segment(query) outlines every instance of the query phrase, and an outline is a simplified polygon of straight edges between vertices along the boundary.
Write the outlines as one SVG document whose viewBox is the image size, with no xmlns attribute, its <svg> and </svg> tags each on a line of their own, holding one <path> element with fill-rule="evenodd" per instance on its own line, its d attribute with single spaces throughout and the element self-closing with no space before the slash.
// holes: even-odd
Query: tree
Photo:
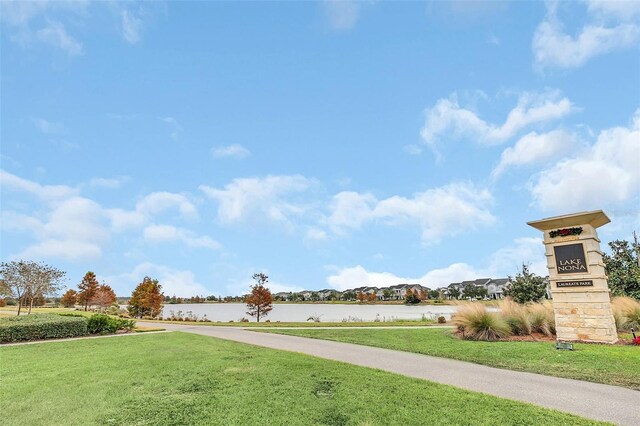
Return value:
<svg viewBox="0 0 640 426">
<path fill-rule="evenodd" d="M 32 306 L 34 306 L 38 307 L 43 306 L 46 304 L 46 300 L 43 294 L 39 293 L 35 295 L 32 302 Z"/>
<path fill-rule="evenodd" d="M 460 290 L 454 287 L 452 288 L 450 288 L 448 292 L 449 297 L 450 297 L 456 300 L 461 296 L 461 294 Z"/>
<path fill-rule="evenodd" d="M 477 286 L 472 284 L 468 284 L 470 285 L 465 286 L 462 292 L 462 297 L 468 299 L 481 299 L 485 298 L 488 294 L 487 289 L 483 286 Z"/>
<path fill-rule="evenodd" d="M 357 293 L 357 298 L 359 302 L 364 302 L 366 299 L 366 295 L 361 291 Z"/>
<path fill-rule="evenodd" d="M 512 298 L 518 303 L 523 304 L 529 302 L 537 302 L 544 298 L 546 294 L 546 285 L 544 281 L 544 278 L 530 272 L 528 265 L 522 263 L 522 269 L 516 275 L 515 279 L 509 278 L 510 284 L 504 291 L 504 295 Z"/>
<path fill-rule="evenodd" d="M 377 294 L 374 292 L 367 294 L 367 301 L 372 302 L 376 301 L 377 299 Z"/>
<path fill-rule="evenodd" d="M 99 286 L 93 297 L 90 302 L 91 305 L 96 305 L 102 307 L 107 307 L 112 305 L 116 300 L 116 295 L 112 288 L 108 285 L 103 283 L 101 286 Z"/>
<path fill-rule="evenodd" d="M 46 264 L 32 261 L 12 261 L 0 263 L 0 278 L 4 284 L 0 286 L 0 290 L 7 296 L 14 298 L 18 300 L 18 316 L 20 313 L 21 307 L 28 304 L 30 313 L 36 298 L 41 298 L 48 294 L 53 294 L 61 289 L 63 280 L 66 273 Z"/>
<path fill-rule="evenodd" d="M 77 297 L 77 302 L 82 305 L 84 305 L 84 310 L 87 311 L 89 305 L 93 300 L 98 292 L 99 286 L 95 273 L 91 271 L 88 271 L 83 278 L 80 284 L 78 284 L 79 291 Z"/>
<path fill-rule="evenodd" d="M 421 303 L 416 290 L 415 292 L 410 289 L 407 289 L 405 295 L 405 304 L 416 304 Z"/>
<path fill-rule="evenodd" d="M 620 296 L 628 296 L 636 299 L 640 299 L 640 244 L 634 231 L 632 243 L 625 240 L 616 240 L 609 243 L 611 255 L 604 254 L 603 258 L 605 265 L 605 270 L 608 277 L 608 283 L 611 290 L 612 294 Z"/>
<path fill-rule="evenodd" d="M 268 288 L 264 286 L 268 281 L 268 276 L 263 273 L 256 273 L 251 277 L 257 282 L 251 288 L 251 293 L 245 297 L 245 302 L 247 306 L 247 314 L 256 318 L 257 322 L 259 322 L 261 317 L 266 316 L 272 309 L 272 295 Z"/>
<path fill-rule="evenodd" d="M 69 308 L 74 307 L 77 301 L 77 293 L 76 291 L 72 289 L 68 289 L 64 294 L 60 302 L 63 306 Z"/>
<path fill-rule="evenodd" d="M 390 289 L 387 288 L 383 290 L 383 296 L 384 300 L 390 300 L 393 295 L 393 291 Z"/>
<path fill-rule="evenodd" d="M 430 290 L 429 293 L 429 298 L 432 299 L 439 299 L 440 297 L 440 292 L 437 290 Z"/>
<path fill-rule="evenodd" d="M 426 300 L 429 298 L 428 292 L 426 290 L 422 289 L 419 291 L 418 297 L 421 301 Z"/>
<path fill-rule="evenodd" d="M 341 299 L 345 301 L 350 301 L 355 300 L 357 296 L 355 292 L 351 291 L 346 291 L 342 294 Z"/>
<path fill-rule="evenodd" d="M 158 281 L 147 276 L 143 280 L 134 290 L 128 304 L 128 309 L 131 316 L 135 318 L 142 318 L 146 316 L 154 318 L 161 314 L 162 308 L 162 302 L 164 299 L 164 295 L 161 291 L 161 286 Z"/>
</svg>

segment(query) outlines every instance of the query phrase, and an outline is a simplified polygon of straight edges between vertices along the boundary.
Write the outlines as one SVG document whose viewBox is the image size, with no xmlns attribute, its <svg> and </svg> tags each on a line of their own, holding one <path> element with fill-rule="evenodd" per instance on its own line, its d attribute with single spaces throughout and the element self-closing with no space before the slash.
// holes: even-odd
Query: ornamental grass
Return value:
<svg viewBox="0 0 640 426">
<path fill-rule="evenodd" d="M 504 299 L 497 304 L 500 311 L 500 315 L 505 322 L 509 325 L 512 334 L 520 336 L 530 335 L 532 331 L 529 312 L 526 306 L 517 303 L 510 299 Z"/>
<path fill-rule="evenodd" d="M 460 330 L 461 334 L 464 339 L 473 340 L 496 341 L 512 335 L 510 325 L 496 313 L 487 311 L 484 305 L 480 303 L 467 303 L 461 305 L 452 319 L 455 326 Z"/>
<path fill-rule="evenodd" d="M 611 304 L 617 330 L 620 331 L 630 331 L 631 329 L 640 330 L 640 303 L 638 300 L 628 297 L 619 296 L 612 299 Z"/>
<path fill-rule="evenodd" d="M 527 307 L 529 322 L 530 320 L 531 331 L 543 334 L 550 337 L 556 334 L 555 323 L 555 316 L 551 302 L 545 302 L 532 304 Z"/>
</svg>

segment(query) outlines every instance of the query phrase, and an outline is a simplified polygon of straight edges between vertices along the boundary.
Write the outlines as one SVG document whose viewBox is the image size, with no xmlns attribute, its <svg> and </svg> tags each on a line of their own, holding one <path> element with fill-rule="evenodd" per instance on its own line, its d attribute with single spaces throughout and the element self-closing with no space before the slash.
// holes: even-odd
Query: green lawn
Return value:
<svg viewBox="0 0 640 426">
<path fill-rule="evenodd" d="M 272 328 L 275 327 L 304 327 L 308 328 L 327 327 L 338 327 L 336 328 L 346 327 L 420 327 L 438 325 L 434 320 L 400 320 L 384 322 L 366 321 L 368 322 L 274 322 L 202 322 L 180 321 L 150 320 L 141 320 L 139 321 L 152 322 L 160 324 L 182 324 L 204 326 L 244 327 Z"/>
<path fill-rule="evenodd" d="M 389 373 L 288 352 L 277 351 L 190 334 L 171 333 L 26 345 L 0 348 L 0 403 L 4 425 L 244 425 L 258 424 L 281 425 L 402 425 L 564 424 L 597 424 L 581 418 L 521 403 Z"/>
<path fill-rule="evenodd" d="M 461 340 L 453 336 L 451 329 L 421 329 L 393 329 L 369 330 L 365 329 L 321 330 L 268 330 L 270 332 L 366 345 L 455 359 L 502 368 L 615 385 L 640 390 L 640 348 L 636 346 L 628 346 L 592 344 L 574 344 L 575 351 L 556 350 L 553 342 L 481 342 Z"/>
</svg>

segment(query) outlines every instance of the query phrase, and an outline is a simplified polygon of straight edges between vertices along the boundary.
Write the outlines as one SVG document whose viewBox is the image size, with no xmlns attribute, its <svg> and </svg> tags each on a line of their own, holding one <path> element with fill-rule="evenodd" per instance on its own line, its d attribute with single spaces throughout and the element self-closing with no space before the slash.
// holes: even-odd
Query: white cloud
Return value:
<svg viewBox="0 0 640 426">
<path fill-rule="evenodd" d="M 587 7 L 589 12 L 596 17 L 603 18 L 614 18 L 623 21 L 631 21 L 640 18 L 640 4 L 636 1 L 628 1 L 596 0 L 588 0 Z"/>
<path fill-rule="evenodd" d="M 307 240 L 318 241 L 324 241 L 328 239 L 328 237 L 327 233 L 323 230 L 316 228 L 312 228 L 307 231 L 306 236 Z"/>
<path fill-rule="evenodd" d="M 213 250 L 220 250 L 222 245 L 208 236 L 199 236 L 188 230 L 168 225 L 150 225 L 145 228 L 143 233 L 145 240 L 156 243 L 180 241 L 187 245 L 189 248 L 205 248 Z"/>
<path fill-rule="evenodd" d="M 163 265 L 159 265 L 148 262 L 145 262 L 138 265 L 129 273 L 105 277 L 105 281 L 115 289 L 118 295 L 126 295 L 136 287 L 146 275 L 153 279 L 157 279 L 162 287 L 162 291 L 165 295 L 183 297 L 189 297 L 197 295 L 204 296 L 210 294 L 208 289 L 203 285 L 197 281 L 193 272 L 188 270 L 184 270 L 174 269 Z"/>
<path fill-rule="evenodd" d="M 102 254 L 104 246 L 108 244 L 113 232 L 122 232 L 142 227 L 156 216 L 169 209 L 176 209 L 185 219 L 197 218 L 197 209 L 184 195 L 167 192 L 154 192 L 141 199 L 132 211 L 119 208 L 105 208 L 91 199 L 79 196 L 78 189 L 60 185 L 54 186 L 39 184 L 0 170 L 0 183 L 4 191 L 11 190 L 21 191 L 36 196 L 43 204 L 27 214 L 6 210 L 2 211 L 2 229 L 7 230 L 33 233 L 37 241 L 26 249 L 19 255 L 38 258 L 60 258 L 72 261 L 97 258 Z M 176 239 L 193 248 L 205 248 L 217 250 L 221 248 L 220 244 L 208 236 L 200 236 L 186 229 L 175 228 Z M 106 185 L 112 187 L 116 184 L 115 180 L 98 179 L 90 181 L 90 185 Z M 158 229 L 154 235 L 152 227 L 147 229 L 146 237 L 159 240 Z M 45 208 L 40 212 L 39 207 Z"/>
<path fill-rule="evenodd" d="M 239 144 L 233 144 L 231 145 L 213 148 L 211 150 L 211 155 L 215 158 L 220 158 L 229 157 L 238 159 L 242 159 L 247 157 L 250 155 L 250 151 L 246 148 Z"/>
<path fill-rule="evenodd" d="M 171 129 L 171 131 L 170 135 L 172 139 L 177 139 L 178 135 L 182 131 L 182 127 L 178 121 L 173 117 L 168 116 L 166 117 L 160 117 L 159 119 L 163 122 L 169 125 Z"/>
<path fill-rule="evenodd" d="M 177 208 L 181 215 L 186 218 L 194 218 L 198 216 L 197 208 L 189 201 L 187 197 L 181 194 L 166 192 L 155 192 L 151 193 L 146 196 L 136 204 L 136 210 L 141 213 L 147 215 L 156 215 L 168 209 Z"/>
<path fill-rule="evenodd" d="M 488 39 L 488 43 L 489 43 L 495 46 L 499 46 L 501 43 L 501 41 L 499 37 L 492 33 L 492 34 L 489 35 Z"/>
<path fill-rule="evenodd" d="M 78 189 L 63 185 L 42 185 L 38 183 L 24 179 L 3 170 L 0 170 L 0 184 L 4 190 L 10 189 L 13 190 L 18 190 L 27 192 L 43 200 L 51 201 L 70 197 L 78 193 Z"/>
<path fill-rule="evenodd" d="M 493 170 L 492 175 L 495 179 L 506 170 L 511 167 L 538 163 L 556 158 L 561 155 L 567 152 L 576 145 L 577 139 L 576 135 L 567 132 L 563 130 L 554 130 L 550 132 L 540 134 L 536 132 L 532 132 L 525 135 L 517 141 L 515 145 L 504 150 L 501 156 L 499 163 Z"/>
<path fill-rule="evenodd" d="M 508 114 L 503 124 L 499 125 L 490 123 L 480 118 L 475 112 L 460 105 L 455 94 L 448 99 L 440 99 L 433 107 L 426 110 L 426 121 L 420 133 L 424 142 L 433 147 L 444 135 L 452 139 L 467 138 L 488 145 L 501 143 L 516 135 L 521 131 L 529 126 L 554 120 L 564 117 L 573 111 L 574 107 L 571 101 L 555 90 L 543 93 L 522 93 L 519 97 L 516 105 Z"/>
<path fill-rule="evenodd" d="M 403 150 L 408 154 L 413 156 L 420 155 L 422 152 L 422 148 L 419 146 L 414 144 L 404 145 Z"/>
<path fill-rule="evenodd" d="M 632 201 L 638 202 L 640 195 L 640 126 L 640 108 L 636 113 L 629 127 L 616 127 L 604 130 L 599 135 L 595 143 L 574 157 L 559 162 L 552 167 L 541 172 L 532 186 L 533 201 L 543 210 L 559 213 L 619 206 Z"/>
<path fill-rule="evenodd" d="M 215 200 L 219 203 L 218 210 L 218 219 L 225 224 L 244 220 L 251 216 L 263 217 L 273 221 L 288 222 L 291 216 L 299 215 L 305 211 L 305 205 L 287 200 L 286 198 L 294 194 L 303 193 L 312 185 L 312 181 L 300 175 L 290 176 L 269 176 L 262 178 L 243 178 L 235 179 L 224 187 L 224 189 L 219 189 L 203 185 L 199 187 L 208 197 Z"/>
<path fill-rule="evenodd" d="M 256 282 L 248 278 L 244 279 L 239 279 L 235 280 L 230 284 L 226 286 L 227 294 L 239 295 L 248 294 L 251 286 L 253 286 Z M 284 292 L 297 292 L 305 290 L 301 286 L 279 282 L 271 277 L 265 286 L 273 293 Z M 254 268 L 250 271 L 255 271 L 260 270 L 260 268 Z M 248 270 L 246 276 L 253 275 Z M 262 272 L 269 274 L 267 270 L 262 270 Z"/>
<path fill-rule="evenodd" d="M 35 32 L 35 38 L 42 42 L 65 51 L 70 55 L 81 55 L 83 52 L 83 45 L 67 33 L 65 26 L 61 22 L 55 21 L 50 21 L 46 27 L 40 29 Z"/>
<path fill-rule="evenodd" d="M 101 178 L 97 177 L 93 178 L 89 181 L 89 186 L 96 188 L 101 188 L 116 189 L 121 187 L 123 183 L 128 178 Z"/>
<path fill-rule="evenodd" d="M 122 232 L 126 230 L 139 228 L 146 222 L 146 218 L 144 214 L 138 211 L 133 211 L 116 208 L 105 210 L 105 215 L 110 219 L 112 228 L 116 232 Z"/>
<path fill-rule="evenodd" d="M 419 277 L 404 277 L 388 272 L 372 272 L 360 265 L 345 268 L 327 267 L 334 272 L 326 278 L 326 282 L 332 288 L 343 290 L 360 286 L 374 286 L 379 287 L 405 283 L 420 283 L 433 289 L 445 286 L 451 283 L 482 278 L 503 278 L 509 275 L 514 276 L 523 263 L 530 265 L 530 271 L 545 277 L 548 273 L 544 249 L 541 238 L 518 238 L 509 246 L 499 249 L 488 257 L 487 264 L 483 267 L 478 267 L 464 263 L 454 263 L 445 267 L 431 270 Z"/>
<path fill-rule="evenodd" d="M 140 16 L 136 15 L 136 13 L 128 9 L 124 9 L 121 13 L 121 19 L 122 35 L 125 41 L 131 44 L 135 44 L 140 41 L 140 32 L 142 28 L 143 22 Z"/>
<path fill-rule="evenodd" d="M 96 203 L 86 198 L 76 196 L 63 201 L 56 206 L 49 214 L 47 220 L 40 225 L 37 229 L 40 241 L 28 247 L 17 257 L 42 259 L 43 258 L 60 258 L 73 261 L 83 259 L 94 259 L 101 255 L 104 244 L 108 243 L 110 236 L 109 230 L 105 224 L 102 208 Z M 34 223 L 36 218 L 27 218 Z"/>
<path fill-rule="evenodd" d="M 358 1 L 340 0 L 325 0 L 323 3 L 323 7 L 327 18 L 331 27 L 336 30 L 350 30 L 355 26 L 360 16 L 361 10 L 361 5 Z"/>
<path fill-rule="evenodd" d="M 640 39 L 640 24 L 637 19 L 640 9 L 637 2 L 606 1 L 589 2 L 588 10 L 591 17 L 596 18 L 594 22 L 584 26 L 575 37 L 565 33 L 562 24 L 557 15 L 558 4 L 553 2 L 547 3 L 547 14 L 536 30 L 532 43 L 536 66 L 541 68 L 550 67 L 570 68 L 581 66 L 593 57 L 615 50 L 630 48 L 637 48 L 637 44 Z M 618 21 L 613 24 L 612 19 Z"/>
<path fill-rule="evenodd" d="M 468 183 L 455 183 L 414 194 L 411 198 L 395 196 L 380 200 L 370 194 L 361 194 L 354 192 L 342 192 L 335 195 L 330 206 L 331 213 L 326 222 L 333 231 L 341 235 L 347 228 L 356 229 L 369 222 L 376 221 L 395 227 L 409 225 L 418 226 L 422 232 L 422 241 L 427 244 L 436 243 L 443 235 L 454 235 L 467 230 L 489 225 L 495 222 L 495 217 L 490 213 L 489 208 L 493 202 L 492 194 L 486 189 L 478 188 Z"/>
<path fill-rule="evenodd" d="M 33 118 L 32 120 L 36 126 L 42 133 L 47 135 L 56 134 L 62 133 L 64 131 L 64 127 L 62 123 L 49 121 L 41 118 Z"/>
<path fill-rule="evenodd" d="M 328 224 L 335 233 L 339 234 L 343 234 L 346 228 L 359 229 L 363 224 L 373 220 L 373 211 L 377 202 L 376 197 L 369 193 L 362 194 L 357 192 L 345 191 L 334 195 L 332 200 L 329 206 L 331 213 L 327 220 Z"/>
</svg>

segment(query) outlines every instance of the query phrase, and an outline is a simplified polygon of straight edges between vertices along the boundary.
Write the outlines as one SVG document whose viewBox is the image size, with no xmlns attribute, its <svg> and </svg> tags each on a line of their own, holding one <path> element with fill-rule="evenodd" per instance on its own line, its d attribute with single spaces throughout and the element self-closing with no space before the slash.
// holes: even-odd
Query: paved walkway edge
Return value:
<svg viewBox="0 0 640 426">
<path fill-rule="evenodd" d="M 640 402 L 640 392 L 621 387 L 495 368 L 472 363 L 406 352 L 331 341 L 268 333 L 261 333 L 230 327 L 203 327 L 183 325 L 165 324 L 166 329 L 198 334 L 275 349 L 290 351 L 382 370 L 411 377 L 423 379 L 509 399 L 530 403 L 592 419 L 623 425 L 636 426 L 640 424 L 639 406 Z"/>
</svg>

